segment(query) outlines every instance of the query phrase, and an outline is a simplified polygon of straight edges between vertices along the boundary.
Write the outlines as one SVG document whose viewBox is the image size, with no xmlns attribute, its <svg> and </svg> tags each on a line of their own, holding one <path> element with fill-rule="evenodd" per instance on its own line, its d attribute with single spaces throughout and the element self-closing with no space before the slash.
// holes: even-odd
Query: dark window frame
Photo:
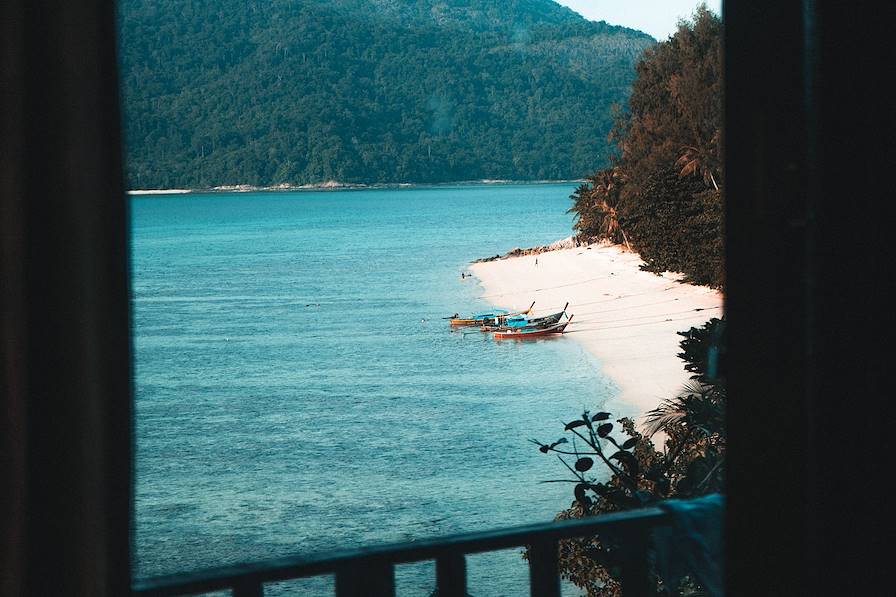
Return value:
<svg viewBox="0 0 896 597">
<path fill-rule="evenodd" d="M 887 524 L 868 520 L 867 511 L 888 517 L 888 497 L 876 483 L 888 470 L 890 337 L 894 328 L 887 284 L 894 258 L 889 223 L 881 206 L 893 194 L 887 179 L 894 163 L 894 113 L 884 88 L 894 61 L 890 38 L 895 9 L 808 0 L 754 0 L 725 2 L 727 241 L 730 427 L 727 566 L 729 594 L 871 594 L 887 580 Z M 8 0 L 0 6 L 0 193 L 0 327 L 4 413 L 0 432 L 4 482 L 0 590 L 3 594 L 121 596 L 130 592 L 132 405 L 128 269 L 127 204 L 124 193 L 113 1 Z M 844 409 L 865 413 L 859 429 L 846 427 Z"/>
</svg>

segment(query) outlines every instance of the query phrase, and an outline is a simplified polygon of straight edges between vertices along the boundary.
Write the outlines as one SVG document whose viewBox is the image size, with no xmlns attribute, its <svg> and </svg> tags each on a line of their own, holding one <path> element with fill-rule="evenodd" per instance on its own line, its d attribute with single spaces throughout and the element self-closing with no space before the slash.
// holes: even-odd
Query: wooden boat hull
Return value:
<svg viewBox="0 0 896 597">
<path fill-rule="evenodd" d="M 572 317 L 565 322 L 556 324 L 543 328 L 524 328 L 516 330 L 497 331 L 493 334 L 495 339 L 504 339 L 525 340 L 559 335 L 563 333 L 570 322 Z"/>
<path fill-rule="evenodd" d="M 468 326 L 481 325 L 484 320 L 476 319 L 450 319 L 450 326 Z"/>
<path fill-rule="evenodd" d="M 503 323 L 500 320 L 494 324 L 485 324 L 480 327 L 482 331 L 490 332 L 532 329 L 546 328 L 559 323 L 566 311 L 564 310 L 560 312 L 527 320 L 520 325 L 515 325 Z M 503 319 L 506 323 L 506 318 Z"/>
</svg>

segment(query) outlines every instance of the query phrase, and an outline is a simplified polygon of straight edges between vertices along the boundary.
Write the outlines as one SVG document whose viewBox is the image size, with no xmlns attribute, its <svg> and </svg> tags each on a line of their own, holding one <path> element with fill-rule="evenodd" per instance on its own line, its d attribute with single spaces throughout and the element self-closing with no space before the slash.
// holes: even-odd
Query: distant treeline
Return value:
<svg viewBox="0 0 896 597">
<path fill-rule="evenodd" d="M 573 194 L 577 233 L 586 238 L 605 238 L 628 245 L 639 252 L 651 270 L 684 272 L 692 282 L 724 287 L 723 222 L 722 192 L 724 188 L 721 147 L 722 105 L 721 20 L 702 6 L 690 22 L 682 23 L 674 36 L 648 50 L 637 67 L 637 75 L 626 111 L 619 113 L 612 133 L 619 151 L 610 165 L 594 174 Z"/>
<path fill-rule="evenodd" d="M 634 66 L 654 40 L 645 34 L 588 20 L 548 0 L 161 0 L 122 0 L 118 5 L 129 184 L 131 188 L 200 187 L 239 184 L 261 185 L 317 183 L 330 180 L 353 183 L 392 182 L 439 182 L 480 179 L 572 179 L 609 160 L 607 136 L 613 125 L 611 105 L 626 103 L 635 75 Z"/>
</svg>

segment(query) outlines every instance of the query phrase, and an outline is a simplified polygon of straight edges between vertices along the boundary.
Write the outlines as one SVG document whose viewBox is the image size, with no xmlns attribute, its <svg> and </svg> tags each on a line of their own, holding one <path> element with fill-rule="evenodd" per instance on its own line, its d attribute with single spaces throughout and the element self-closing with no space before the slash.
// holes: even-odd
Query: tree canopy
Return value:
<svg viewBox="0 0 896 597">
<path fill-rule="evenodd" d="M 692 282 L 720 286 L 724 285 L 722 195 L 724 184 L 721 141 L 722 109 L 721 20 L 703 6 L 698 8 L 692 20 L 680 23 L 677 33 L 668 40 L 648 49 L 639 63 L 627 109 L 619 112 L 612 134 L 617 150 L 611 165 L 593 174 L 572 196 L 577 217 L 576 229 L 581 236 L 626 243 L 639 252 L 652 270 L 685 272 Z"/>
<path fill-rule="evenodd" d="M 482 179 L 575 179 L 610 157 L 607 136 L 613 125 L 610 106 L 627 101 L 639 56 L 655 42 L 646 34 L 587 20 L 549 0 L 273 0 L 262 2 L 254 0 L 123 0 L 119 3 L 121 63 L 129 185 L 133 188 L 202 187 L 236 184 L 304 184 L 336 180 L 344 182 L 439 182 Z"/>
</svg>

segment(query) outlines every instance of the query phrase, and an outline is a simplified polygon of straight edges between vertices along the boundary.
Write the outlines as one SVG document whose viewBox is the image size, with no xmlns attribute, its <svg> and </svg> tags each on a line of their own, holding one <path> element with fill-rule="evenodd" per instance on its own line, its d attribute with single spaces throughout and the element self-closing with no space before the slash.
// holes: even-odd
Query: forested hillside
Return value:
<svg viewBox="0 0 896 597">
<path fill-rule="evenodd" d="M 233 184 L 302 184 L 336 180 L 344 182 L 438 182 L 479 179 L 576 179 L 608 160 L 613 104 L 626 102 L 635 74 L 634 65 L 654 40 L 643 33 L 588 21 L 549 0 L 122 0 L 119 4 L 120 38 L 129 184 L 131 188 L 204 187 Z"/>
</svg>

